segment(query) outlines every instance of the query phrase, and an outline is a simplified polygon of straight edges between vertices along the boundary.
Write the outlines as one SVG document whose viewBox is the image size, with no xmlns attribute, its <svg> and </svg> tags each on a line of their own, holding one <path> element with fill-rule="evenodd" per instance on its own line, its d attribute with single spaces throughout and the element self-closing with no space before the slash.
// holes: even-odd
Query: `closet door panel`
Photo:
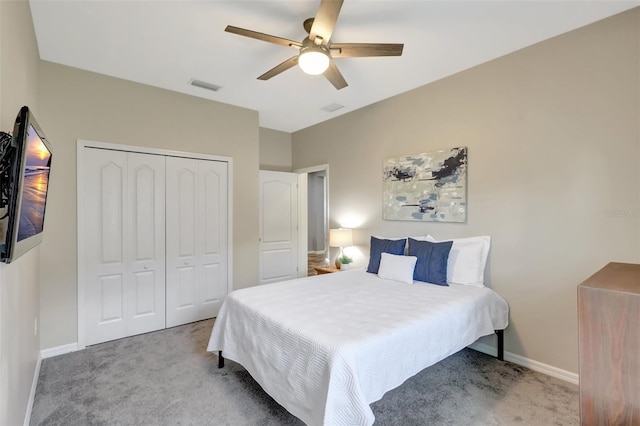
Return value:
<svg viewBox="0 0 640 426">
<path fill-rule="evenodd" d="M 226 289 L 222 287 L 221 269 L 219 264 L 211 264 L 209 265 L 204 265 L 203 270 L 204 284 L 205 282 L 204 291 L 204 303 L 214 303 L 224 297 Z"/>
<path fill-rule="evenodd" d="M 200 243 L 201 263 L 202 267 L 200 277 L 199 288 L 201 300 L 198 319 L 204 319 L 216 316 L 227 293 L 227 210 L 228 186 L 227 163 L 223 162 L 198 160 L 199 178 L 199 199 L 202 203 L 200 223 L 202 230 Z"/>
<path fill-rule="evenodd" d="M 227 162 L 168 157 L 167 164 L 167 326 L 173 326 L 213 317 L 217 314 L 223 300 L 227 293 L 227 263 L 228 259 L 227 246 L 227 229 L 228 189 Z"/>
<path fill-rule="evenodd" d="M 128 335 L 140 334 L 165 328 L 165 160 L 164 156 L 134 153 L 128 153 L 128 215 L 126 239 L 127 257 L 129 261 L 130 284 L 127 288 L 128 308 L 127 315 Z"/>
<path fill-rule="evenodd" d="M 133 293 L 131 306 L 132 306 L 131 316 L 133 320 L 138 320 L 145 317 L 156 316 L 160 313 L 157 306 L 159 300 L 156 296 L 156 285 L 157 277 L 154 271 L 146 271 L 142 272 L 137 272 L 133 274 L 133 278 L 132 289 Z M 164 328 L 164 323 L 158 329 Z M 165 309 L 162 309 L 162 315 Z"/>
<path fill-rule="evenodd" d="M 221 240 L 222 236 L 220 230 L 221 224 L 223 216 L 221 199 L 226 199 L 226 170 L 217 170 L 218 163 L 203 161 L 199 162 L 200 176 L 200 197 L 203 201 L 204 207 L 202 220 L 204 229 L 203 250 L 203 254 L 210 256 L 212 255 L 216 256 L 220 254 Z"/>
<path fill-rule="evenodd" d="M 157 178 L 158 171 L 151 169 L 147 164 L 139 164 L 130 171 L 131 180 L 129 189 L 130 193 L 132 212 L 132 242 L 133 249 L 131 253 L 133 260 L 138 262 L 142 261 L 153 260 L 157 259 L 156 250 L 156 237 L 157 223 L 160 218 L 156 217 L 156 211 L 157 201 L 163 201 L 155 199 L 163 195 L 164 187 L 156 188 L 155 182 Z M 161 206 L 164 211 L 164 204 Z"/>
<path fill-rule="evenodd" d="M 197 161 L 192 159 L 172 157 L 167 157 L 166 162 L 167 169 L 166 184 L 167 251 L 166 249 L 167 277 L 166 290 L 167 328 L 198 320 L 198 277 L 197 238 L 202 232 L 198 227 L 197 222 L 199 203 L 197 202 L 198 166 Z"/>
<path fill-rule="evenodd" d="M 184 311 L 185 309 L 194 310 L 196 309 L 197 302 L 196 273 L 195 267 L 191 266 L 177 267 L 178 286 L 177 291 L 178 291 L 177 306 L 178 310 Z"/>
<path fill-rule="evenodd" d="M 123 240 L 124 236 L 123 231 L 125 226 L 123 218 L 124 204 L 125 200 L 123 195 L 126 175 L 125 173 L 126 157 L 117 155 L 100 163 L 96 174 L 92 174 L 91 178 L 98 178 L 97 189 L 97 204 L 92 203 L 96 214 L 92 219 L 98 220 L 101 231 L 99 241 L 100 245 L 99 262 L 103 265 L 120 265 L 124 262 L 123 253 Z"/>
<path fill-rule="evenodd" d="M 85 268 L 86 343 L 89 345 L 165 328 L 164 253 L 164 184 L 164 157 L 111 150 L 85 148 L 83 210 L 85 222 L 84 241 L 86 263 Z"/>
<path fill-rule="evenodd" d="M 103 275 L 98 278 L 98 286 L 100 309 L 95 312 L 99 313 L 98 324 L 100 326 L 116 322 L 119 326 L 124 319 L 123 305 L 124 283 L 124 278 L 123 274 L 116 274 L 112 275 Z"/>
<path fill-rule="evenodd" d="M 127 304 L 126 295 L 127 267 L 125 259 L 125 221 L 127 169 L 127 158 L 125 152 L 85 149 L 84 190 L 83 194 L 85 227 L 83 234 L 85 242 L 85 305 L 86 341 L 89 345 L 127 336 L 127 323 L 126 318 Z"/>
<path fill-rule="evenodd" d="M 197 206 L 196 201 L 197 196 L 196 191 L 197 169 L 193 163 L 193 160 L 185 159 L 180 159 L 182 164 L 181 168 L 175 172 L 175 178 L 178 186 L 176 195 L 172 193 L 172 197 L 177 195 L 177 202 L 174 206 L 177 212 L 177 219 L 174 223 L 178 228 L 178 255 L 184 259 L 190 258 L 191 260 L 195 257 L 196 249 L 196 236 L 198 232 L 196 225 Z"/>
</svg>

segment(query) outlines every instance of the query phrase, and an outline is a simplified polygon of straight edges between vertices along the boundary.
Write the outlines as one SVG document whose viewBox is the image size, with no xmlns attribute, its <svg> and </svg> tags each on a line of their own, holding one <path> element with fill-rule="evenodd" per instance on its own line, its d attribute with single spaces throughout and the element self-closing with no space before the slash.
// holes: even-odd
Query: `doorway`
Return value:
<svg viewBox="0 0 640 426">
<path fill-rule="evenodd" d="M 329 224 L 328 215 L 329 209 L 328 190 L 329 186 L 328 165 L 321 165 L 305 169 L 296 170 L 304 184 L 300 185 L 300 197 L 302 218 L 306 223 L 306 232 L 303 231 L 306 241 L 304 253 L 304 261 L 306 267 L 307 275 L 317 275 L 315 267 L 327 265 Z"/>
</svg>

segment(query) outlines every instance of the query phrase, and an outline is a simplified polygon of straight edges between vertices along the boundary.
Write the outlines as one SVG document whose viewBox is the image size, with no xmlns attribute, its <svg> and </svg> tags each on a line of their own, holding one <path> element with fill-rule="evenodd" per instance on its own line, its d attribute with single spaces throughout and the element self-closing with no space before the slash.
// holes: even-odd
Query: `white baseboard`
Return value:
<svg viewBox="0 0 640 426">
<path fill-rule="evenodd" d="M 41 365 L 43 359 L 76 351 L 78 350 L 78 343 L 73 343 L 52 348 L 41 350 L 38 356 L 33 378 L 32 384 L 25 415 L 24 426 L 29 426 L 36 391 L 38 382 Z"/>
<path fill-rule="evenodd" d="M 33 377 L 31 390 L 30 392 L 27 406 L 24 421 L 24 426 L 29 426 L 37 386 L 42 359 L 42 356 L 40 352 L 37 360 Z"/>
<path fill-rule="evenodd" d="M 514 363 L 530 369 L 562 380 L 577 385 L 579 384 L 579 378 L 578 374 L 574 373 L 555 367 L 515 354 L 505 351 L 504 356 L 505 361 L 513 362 Z M 495 347 L 482 343 L 475 342 L 467 347 L 492 356 L 496 356 L 497 351 Z"/>
<path fill-rule="evenodd" d="M 41 350 L 41 358 L 44 359 L 68 353 L 78 351 L 78 343 L 73 343 L 55 347 Z"/>
</svg>

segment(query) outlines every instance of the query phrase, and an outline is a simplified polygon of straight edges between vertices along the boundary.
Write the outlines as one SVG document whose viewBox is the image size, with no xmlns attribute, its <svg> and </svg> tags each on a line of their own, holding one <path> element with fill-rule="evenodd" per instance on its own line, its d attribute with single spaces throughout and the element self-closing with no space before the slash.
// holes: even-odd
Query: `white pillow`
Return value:
<svg viewBox="0 0 640 426">
<path fill-rule="evenodd" d="M 469 285 L 480 287 L 484 287 L 484 272 L 490 246 L 490 236 L 483 236 L 442 240 L 437 240 L 429 234 L 425 239 L 432 242 L 453 241 L 447 264 L 447 283 Z"/>
<path fill-rule="evenodd" d="M 403 282 L 409 284 L 413 284 L 413 279 L 414 271 L 417 260 L 417 256 L 410 256 L 396 255 L 382 252 L 381 257 L 380 266 L 378 272 L 378 277 L 391 280 Z"/>
</svg>

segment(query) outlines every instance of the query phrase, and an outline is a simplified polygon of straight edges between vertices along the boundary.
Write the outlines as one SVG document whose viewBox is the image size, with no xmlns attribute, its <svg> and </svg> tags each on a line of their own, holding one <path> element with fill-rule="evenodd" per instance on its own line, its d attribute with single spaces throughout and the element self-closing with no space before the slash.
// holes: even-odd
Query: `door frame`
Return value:
<svg viewBox="0 0 640 426">
<path fill-rule="evenodd" d="M 83 196 L 84 190 L 84 148 L 91 148 L 167 156 L 227 162 L 228 166 L 228 182 L 227 201 L 228 205 L 227 232 L 227 247 L 228 253 L 227 260 L 228 276 L 227 289 L 229 294 L 233 289 L 233 161 L 232 157 L 169 150 L 154 148 L 94 141 L 78 139 L 76 151 L 77 156 L 76 197 L 77 206 L 76 210 L 77 216 L 77 320 L 77 349 L 86 349 L 85 302 L 85 270 L 84 265 L 85 259 L 84 234 L 85 224 L 83 208 L 84 200 Z"/>
<path fill-rule="evenodd" d="M 329 164 L 324 164 L 315 166 L 293 170 L 298 174 L 299 189 L 298 194 L 298 238 L 299 242 L 298 253 L 298 260 L 299 276 L 307 276 L 308 264 L 308 173 L 325 171 L 325 201 L 326 215 L 325 219 L 327 232 L 328 232 L 330 223 L 329 218 L 329 213 L 330 209 L 329 198 L 330 179 L 329 174 Z M 328 254 L 328 235 L 326 235 L 327 250 Z"/>
</svg>

